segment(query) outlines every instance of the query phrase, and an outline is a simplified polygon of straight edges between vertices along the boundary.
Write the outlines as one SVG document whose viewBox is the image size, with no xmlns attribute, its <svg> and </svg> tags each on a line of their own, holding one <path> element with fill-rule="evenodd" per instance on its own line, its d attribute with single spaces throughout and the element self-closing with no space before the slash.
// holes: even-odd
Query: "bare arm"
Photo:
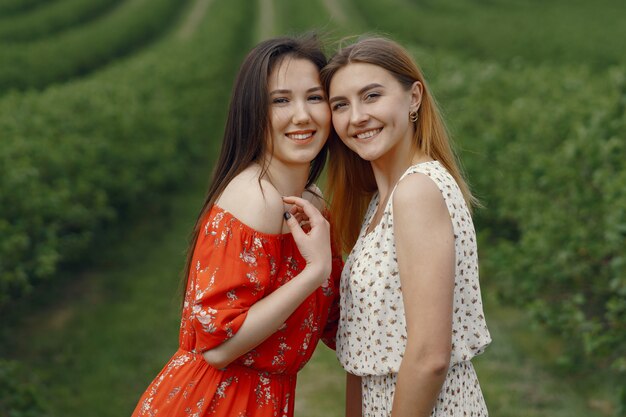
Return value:
<svg viewBox="0 0 626 417">
<path fill-rule="evenodd" d="M 450 217 L 442 195 L 436 185 L 426 175 L 414 174 L 401 181 L 394 195 L 394 230 L 406 318 L 408 339 L 404 356 L 399 371 L 392 411 L 392 417 L 426 417 L 430 415 L 447 374 L 451 351 L 451 341 L 455 259 L 454 234 Z"/>
<path fill-rule="evenodd" d="M 350 373 L 346 373 L 346 410 L 345 417 L 362 417 L 362 398 L 361 377 L 354 375 Z"/>
<path fill-rule="evenodd" d="M 288 225 L 302 255 L 306 262 L 305 268 L 293 279 L 250 307 L 247 315 L 242 325 L 234 336 L 218 346 L 203 353 L 205 360 L 214 367 L 221 369 L 262 342 L 277 330 L 306 298 L 321 285 L 331 272 L 330 230 L 328 222 L 310 202 L 300 198 L 291 197 L 285 201 L 294 204 L 304 211 L 308 217 L 311 228 L 308 233 L 303 232 L 293 215 L 287 221 Z"/>
</svg>

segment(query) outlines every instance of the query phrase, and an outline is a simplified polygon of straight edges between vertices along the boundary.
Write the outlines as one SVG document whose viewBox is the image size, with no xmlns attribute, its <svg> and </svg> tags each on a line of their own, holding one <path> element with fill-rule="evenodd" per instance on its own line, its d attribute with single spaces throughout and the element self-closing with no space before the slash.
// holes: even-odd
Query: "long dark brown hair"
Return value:
<svg viewBox="0 0 626 417">
<path fill-rule="evenodd" d="M 410 89 L 415 81 L 420 81 L 424 88 L 418 114 L 418 120 L 414 125 L 414 139 L 417 147 L 420 151 L 441 163 L 456 180 L 469 207 L 477 204 L 477 200 L 473 197 L 464 179 L 449 139 L 449 135 L 434 98 L 424 78 L 422 72 L 406 50 L 392 40 L 381 37 L 365 37 L 350 45 L 341 49 L 330 59 L 328 65 L 321 71 L 321 80 L 327 92 L 332 79 L 338 70 L 352 63 L 365 63 L 375 65 L 388 71 L 406 90 Z M 330 210 L 332 222 L 336 226 L 338 243 L 344 251 L 349 252 L 357 240 L 361 222 L 369 201 L 377 189 L 371 163 L 362 159 L 334 136 L 330 139 L 330 155 L 328 171 L 328 196 L 332 201 Z"/>
<path fill-rule="evenodd" d="M 269 117 L 269 106 L 268 79 L 273 70 L 286 58 L 304 59 L 310 61 L 320 70 L 326 65 L 327 60 L 317 36 L 313 34 L 307 34 L 299 37 L 280 37 L 263 41 L 251 50 L 242 63 L 234 84 L 219 157 L 215 166 L 207 194 L 190 237 L 186 263 L 181 284 L 183 301 L 189 277 L 192 259 L 203 219 L 230 182 L 252 163 L 259 163 L 263 167 L 258 181 L 266 171 L 267 157 L 271 158 L 272 149 L 271 141 L 266 140 L 270 126 Z M 311 186 L 323 170 L 327 153 L 326 144 L 311 163 L 306 187 Z"/>
</svg>

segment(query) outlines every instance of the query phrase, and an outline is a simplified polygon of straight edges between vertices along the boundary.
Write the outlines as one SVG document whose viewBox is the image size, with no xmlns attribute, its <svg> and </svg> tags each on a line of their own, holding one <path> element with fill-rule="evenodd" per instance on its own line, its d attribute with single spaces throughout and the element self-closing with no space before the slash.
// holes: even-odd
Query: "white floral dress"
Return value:
<svg viewBox="0 0 626 417">
<path fill-rule="evenodd" d="M 358 240 L 346 261 L 340 281 L 340 318 L 337 336 L 337 357 L 346 371 L 362 377 L 363 417 L 385 417 L 390 415 L 398 372 L 406 346 L 407 334 L 399 271 L 396 255 L 393 219 L 393 195 L 389 198 L 380 222 L 370 233 L 365 234 L 378 207 L 379 197 L 376 193 L 369 205 Z M 491 340 L 484 317 L 479 285 L 476 237 L 471 216 L 457 183 L 440 162 L 432 161 L 411 166 L 399 180 L 409 175 L 420 173 L 432 179 L 441 191 L 451 217 L 455 238 L 456 265 L 453 309 L 452 350 L 449 371 L 431 416 L 488 416 L 487 411 L 477 377 L 470 360 L 484 350 Z"/>
</svg>

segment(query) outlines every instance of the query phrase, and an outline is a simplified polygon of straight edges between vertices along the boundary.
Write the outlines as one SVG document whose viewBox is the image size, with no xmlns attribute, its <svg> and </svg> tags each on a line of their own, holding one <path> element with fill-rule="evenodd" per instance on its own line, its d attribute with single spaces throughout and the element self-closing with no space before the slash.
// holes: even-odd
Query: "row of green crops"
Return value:
<svg viewBox="0 0 626 417">
<path fill-rule="evenodd" d="M 206 156 L 203 150 L 209 135 L 219 132 L 228 86 L 241 51 L 249 41 L 249 30 L 234 30 L 221 22 L 210 27 L 202 36 L 203 43 L 183 48 L 174 41 L 157 52 L 105 73 L 91 80 L 49 89 L 42 93 L 13 94 L 0 99 L 0 129 L 3 133 L 0 161 L 4 173 L 0 178 L 0 233 L 3 237 L 0 247 L 0 305 L 29 291 L 36 282 L 54 276 L 61 262 L 79 260 L 106 224 L 113 222 L 126 210 L 148 202 L 162 191 L 179 187 L 192 162 Z M 236 18 L 219 3 L 211 8 L 220 10 L 223 20 L 251 19 L 250 11 Z"/>
<path fill-rule="evenodd" d="M 581 66 L 541 67 L 520 61 L 512 65 L 463 60 L 443 54 L 433 54 L 415 50 L 415 54 L 423 64 L 450 121 L 474 190 L 486 207 L 476 212 L 477 227 L 483 235 L 483 279 L 507 301 L 526 308 L 540 321 L 566 340 L 566 357 L 572 368 L 581 367 L 581 357 L 599 367 L 609 367 L 618 372 L 626 372 L 626 193 L 626 68 L 614 67 L 596 74 Z"/>
<path fill-rule="evenodd" d="M 122 0 L 59 0 L 36 9 L 31 13 L 26 13 L 18 16 L 0 17 L 0 40 L 8 42 L 32 40 L 55 33 L 75 25 L 82 25 L 97 17 L 105 11 L 116 6 Z"/>
<path fill-rule="evenodd" d="M 185 181 L 210 159 L 208 153 L 221 133 L 231 81 L 244 51 L 248 49 L 252 38 L 254 8 L 246 6 L 244 0 L 212 1 L 207 14 L 191 38 L 177 36 L 87 79 L 49 88 L 43 92 L 12 93 L 0 99 L 0 130 L 3 134 L 0 149 L 0 237 L 0 311 L 45 280 L 60 280 L 60 267 L 81 259 L 91 252 L 98 237 L 129 214 L 139 215 L 145 205 L 160 205 L 170 190 L 185 188 Z M 53 410 L 46 400 L 47 390 L 34 372 L 18 361 L 0 360 L 0 416 L 50 416 Z M 181 27 L 190 25 L 187 19 Z"/>
<path fill-rule="evenodd" d="M 63 32 L 52 38 L 26 43 L 6 44 L 0 47 L 0 89 L 0 93 L 13 89 L 41 88 L 55 82 L 64 81 L 76 76 L 83 75 L 122 55 L 130 53 L 169 28 L 169 24 L 185 6 L 186 1 L 170 0 L 125 0 L 122 4 L 107 14 L 88 25 Z"/>
<path fill-rule="evenodd" d="M 6 16 L 15 15 L 35 9 L 38 6 L 48 3 L 53 2 L 59 0 L 3 0 L 0 4 L 0 16 Z"/>
<path fill-rule="evenodd" d="M 448 49 L 462 56 L 495 60 L 509 60 L 518 56 L 536 63 L 548 62 L 559 65 L 564 62 L 589 64 L 599 69 L 617 63 L 624 63 L 623 43 L 618 40 L 626 38 L 626 25 L 622 24 L 624 16 L 624 6 L 622 0 L 600 0 L 596 2 L 553 0 L 548 2 L 539 0 L 493 0 L 487 1 L 465 0 L 369 0 L 359 1 L 342 0 L 351 14 L 364 22 L 367 30 L 377 30 L 390 33 L 405 41 L 428 47 Z"/>
</svg>

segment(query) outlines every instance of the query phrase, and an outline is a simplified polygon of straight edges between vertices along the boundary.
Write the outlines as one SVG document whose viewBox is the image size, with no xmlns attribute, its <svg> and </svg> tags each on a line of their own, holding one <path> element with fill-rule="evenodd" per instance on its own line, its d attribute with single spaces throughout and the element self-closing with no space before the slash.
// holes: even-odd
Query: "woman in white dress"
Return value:
<svg viewBox="0 0 626 417">
<path fill-rule="evenodd" d="M 366 38 L 339 50 L 322 72 L 322 81 L 328 90 L 334 128 L 340 139 L 331 143 L 331 157 L 328 175 L 333 202 L 331 209 L 345 250 L 350 252 L 341 277 L 341 316 L 337 338 L 337 356 L 348 373 L 346 415 L 370 417 L 487 416 L 487 411 L 471 359 L 482 352 L 491 340 L 484 318 L 478 278 L 476 239 L 470 209 L 475 202 L 458 167 L 442 118 L 420 70 L 405 50 L 395 42 L 382 38 Z"/>
</svg>

